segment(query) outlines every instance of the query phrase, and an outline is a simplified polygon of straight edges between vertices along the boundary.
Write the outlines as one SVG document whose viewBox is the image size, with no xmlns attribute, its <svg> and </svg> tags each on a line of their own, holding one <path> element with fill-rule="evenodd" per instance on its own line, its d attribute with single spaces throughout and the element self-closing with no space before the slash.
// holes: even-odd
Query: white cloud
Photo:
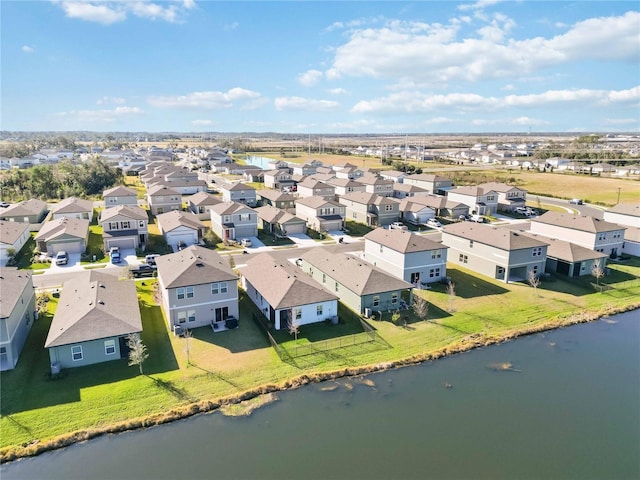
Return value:
<svg viewBox="0 0 640 480">
<path fill-rule="evenodd" d="M 525 126 L 535 126 L 548 125 L 551 123 L 545 120 L 539 119 L 523 116 L 513 119 L 510 123 L 514 125 Z"/>
<path fill-rule="evenodd" d="M 327 90 L 328 92 L 329 93 L 333 95 L 348 95 L 350 92 L 347 90 L 343 88 L 335 88 Z"/>
<path fill-rule="evenodd" d="M 193 120 L 191 123 L 192 125 L 197 126 L 210 126 L 214 125 L 214 122 L 211 120 L 201 119 L 199 120 Z"/>
<path fill-rule="evenodd" d="M 258 100 L 261 95 L 257 92 L 240 88 L 234 88 L 225 92 L 213 91 L 195 92 L 179 96 L 152 96 L 147 100 L 150 105 L 161 108 L 186 108 L 212 110 L 219 109 L 226 109 L 234 107 L 238 103 Z"/>
<path fill-rule="evenodd" d="M 177 22 L 189 10 L 196 7 L 194 0 L 185 0 L 181 2 L 157 3 L 146 0 L 128 1 L 106 1 L 98 0 L 84 1 L 62 0 L 53 0 L 53 3 L 58 5 L 64 10 L 66 17 L 108 25 L 126 20 L 129 13 L 142 19 L 161 20 L 169 22 Z"/>
<path fill-rule="evenodd" d="M 338 102 L 326 100 L 319 100 L 309 99 L 293 96 L 295 97 L 279 97 L 274 100 L 274 105 L 277 110 L 292 110 L 313 111 L 317 112 L 322 111 L 332 111 L 337 109 L 341 106 Z"/>
<path fill-rule="evenodd" d="M 121 119 L 140 115 L 144 113 L 139 107 L 117 107 L 112 110 L 74 110 L 66 112 L 61 112 L 56 115 L 75 121 L 83 123 L 114 123 Z"/>
<path fill-rule="evenodd" d="M 458 10 L 462 11 L 475 10 L 481 10 L 489 6 L 495 5 L 502 0 L 479 0 L 472 4 L 464 4 L 457 6 Z"/>
<path fill-rule="evenodd" d="M 106 4 L 96 4 L 84 2 L 68 1 L 57 2 L 65 12 L 67 17 L 109 25 L 126 19 L 126 12 L 120 7 L 116 5 Z"/>
<path fill-rule="evenodd" d="M 32 47 L 27 45 L 23 45 L 21 48 L 21 50 L 25 53 L 32 53 L 36 50 Z"/>
<path fill-rule="evenodd" d="M 603 122 L 606 125 L 634 125 L 638 123 L 638 119 L 636 118 L 618 118 L 614 119 L 604 119 Z"/>
<path fill-rule="evenodd" d="M 125 98 L 104 96 L 99 99 L 96 102 L 97 105 L 101 105 L 112 104 L 120 105 L 126 103 L 126 102 Z"/>
<path fill-rule="evenodd" d="M 318 70 L 309 70 L 301 74 L 297 78 L 299 83 L 305 86 L 310 86 L 314 85 L 322 79 L 323 73 Z"/>
<path fill-rule="evenodd" d="M 224 25 L 223 28 L 225 31 L 230 31 L 235 29 L 238 28 L 240 24 L 236 21 L 237 22 L 234 22 L 227 24 Z"/>
</svg>

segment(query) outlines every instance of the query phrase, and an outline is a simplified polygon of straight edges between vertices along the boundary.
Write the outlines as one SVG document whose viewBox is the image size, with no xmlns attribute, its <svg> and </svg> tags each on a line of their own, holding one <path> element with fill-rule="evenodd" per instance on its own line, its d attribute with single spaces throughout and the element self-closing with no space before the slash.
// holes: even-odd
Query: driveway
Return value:
<svg viewBox="0 0 640 480">
<path fill-rule="evenodd" d="M 287 237 L 296 244 L 300 246 L 313 246 L 318 245 L 318 243 L 305 234 L 288 234 Z"/>
<path fill-rule="evenodd" d="M 80 267 L 81 253 L 72 253 L 68 254 L 68 258 L 69 257 L 67 265 L 56 265 L 54 257 L 52 260 L 50 268 L 46 269 L 45 272 L 58 273 L 71 270 L 75 270 Z"/>
</svg>

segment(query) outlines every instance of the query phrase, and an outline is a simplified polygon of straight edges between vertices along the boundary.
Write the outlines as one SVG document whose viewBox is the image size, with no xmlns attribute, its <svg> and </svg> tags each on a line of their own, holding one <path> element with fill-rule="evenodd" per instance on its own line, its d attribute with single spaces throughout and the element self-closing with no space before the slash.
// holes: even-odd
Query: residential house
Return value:
<svg viewBox="0 0 640 480">
<path fill-rule="evenodd" d="M 400 218 L 409 223 L 420 225 L 425 224 L 430 219 L 435 218 L 436 214 L 435 210 L 421 203 L 412 201 L 412 198 L 405 198 L 400 201 L 399 208 Z"/>
<path fill-rule="evenodd" d="M 177 191 L 182 195 L 191 195 L 195 194 L 199 192 L 205 192 L 207 188 L 207 183 L 203 180 L 195 178 L 193 179 L 177 179 L 169 181 L 165 180 L 160 182 L 162 184 L 168 187 Z"/>
<path fill-rule="evenodd" d="M 625 254 L 640 257 L 640 228 L 636 227 L 627 227 L 624 234 L 624 241 L 622 251 Z"/>
<path fill-rule="evenodd" d="M 306 234 L 306 221 L 284 210 L 268 205 L 254 209 L 258 213 L 258 218 L 262 225 L 262 230 L 276 235 L 286 236 L 292 234 Z"/>
<path fill-rule="evenodd" d="M 462 203 L 468 206 L 473 213 L 480 215 L 493 215 L 497 212 L 498 204 L 498 194 L 493 190 L 477 186 L 466 186 L 453 189 L 447 191 L 447 200 Z"/>
<path fill-rule="evenodd" d="M 338 296 L 319 284 L 294 265 L 287 261 L 279 262 L 268 254 L 260 254 L 248 261 L 246 266 L 241 269 L 241 278 L 242 286 L 248 296 L 265 316 L 276 330 L 285 329 L 336 319 L 338 314 Z"/>
<path fill-rule="evenodd" d="M 147 200 L 151 214 L 153 215 L 157 215 L 176 210 L 182 210 L 182 195 L 175 189 L 160 184 L 149 187 L 147 191 Z"/>
<path fill-rule="evenodd" d="M 333 186 L 327 183 L 310 178 L 306 178 L 301 182 L 297 184 L 297 191 L 298 197 L 322 197 L 328 199 L 333 199 L 335 195 L 335 191 Z"/>
<path fill-rule="evenodd" d="M 31 327 L 37 316 L 35 304 L 35 293 L 31 272 L 27 270 L 20 270 L 14 267 L 3 267 L 0 273 L 0 371 L 12 370 L 16 365 Z"/>
<path fill-rule="evenodd" d="M 3 209 L 0 213 L 0 220 L 12 221 L 26 223 L 30 224 L 32 230 L 37 229 L 37 224 L 41 223 L 45 218 L 47 214 L 47 203 L 38 199 L 30 199 L 28 200 L 13 204 Z"/>
<path fill-rule="evenodd" d="M 337 295 L 342 303 L 357 313 L 369 316 L 376 312 L 403 309 L 412 304 L 412 285 L 355 256 L 343 253 L 334 253 L 319 247 L 308 250 L 301 258 L 301 268 L 321 285 Z"/>
<path fill-rule="evenodd" d="M 386 180 L 390 180 L 398 184 L 402 184 L 407 176 L 407 173 L 395 170 L 386 170 L 380 172 L 380 177 Z"/>
<path fill-rule="evenodd" d="M 429 194 L 427 195 L 418 195 L 408 198 L 402 199 L 400 207 L 401 212 L 420 211 L 418 205 L 428 207 L 434 211 L 437 217 L 446 217 L 454 219 L 458 219 L 462 215 L 469 215 L 469 206 L 462 203 L 450 201 L 445 196 Z M 410 213 L 408 219 L 413 218 Z"/>
<path fill-rule="evenodd" d="M 366 192 L 364 193 L 353 193 L 345 195 L 339 198 L 339 203 L 346 207 L 345 213 L 346 219 L 365 224 L 369 226 L 386 226 L 398 220 L 400 215 L 399 208 L 400 202 L 396 199 Z"/>
<path fill-rule="evenodd" d="M 109 251 L 113 247 L 118 247 L 122 249 L 136 249 L 147 243 L 148 235 L 148 216 L 146 211 L 140 207 L 132 205 L 120 205 L 103 210 L 100 214 L 99 223 L 103 229 L 103 243 L 105 251 Z"/>
<path fill-rule="evenodd" d="M 244 171 L 242 176 L 245 182 L 255 182 L 264 183 L 264 170 L 257 166 L 249 165 L 245 165 Z"/>
<path fill-rule="evenodd" d="M 430 194 L 424 189 L 415 185 L 413 185 L 402 183 L 395 183 L 393 186 L 393 198 L 401 199 L 409 197 L 413 197 L 419 195 L 426 195 Z"/>
<path fill-rule="evenodd" d="M 367 187 L 363 184 L 351 179 L 346 178 L 339 178 L 335 177 L 326 180 L 326 184 L 333 186 L 334 190 L 336 196 L 342 196 L 350 193 L 357 192 L 365 192 Z"/>
<path fill-rule="evenodd" d="M 188 212 L 178 211 L 177 210 L 157 215 L 157 222 L 160 232 L 164 237 L 168 245 L 175 250 L 197 244 L 202 238 L 206 227 L 195 214 Z"/>
<path fill-rule="evenodd" d="M 491 182 L 482 184 L 477 187 L 496 192 L 498 197 L 498 204 L 497 209 L 500 211 L 514 212 L 517 208 L 522 208 L 526 206 L 527 191 L 518 187 L 498 182 Z"/>
<path fill-rule="evenodd" d="M 613 258 L 621 254 L 624 241 L 624 235 L 626 227 L 610 222 L 588 216 L 575 215 L 567 213 L 549 211 L 544 214 L 532 219 L 530 231 L 543 236 L 567 241 L 605 254 Z"/>
<path fill-rule="evenodd" d="M 283 210 L 294 209 L 296 197 L 288 193 L 281 192 L 277 190 L 267 189 L 261 189 L 256 192 L 257 200 L 258 205 L 265 206 L 269 205 Z"/>
<path fill-rule="evenodd" d="M 432 240 L 423 235 L 416 234 L 405 230 L 377 228 L 364 236 L 365 242 L 363 259 L 388 273 L 417 287 L 446 278 L 447 246 Z"/>
<path fill-rule="evenodd" d="M 210 220 L 210 211 L 213 206 L 221 203 L 224 201 L 219 197 L 206 192 L 199 192 L 189 197 L 187 204 L 188 211 L 196 215 L 201 220 Z"/>
<path fill-rule="evenodd" d="M 82 366 L 124 358 L 128 356 L 127 339 L 129 335 L 138 335 L 143 330 L 135 282 L 131 280 L 122 280 L 113 275 L 94 269 L 79 272 L 72 278 L 64 282 L 59 301 L 44 345 L 49 351 L 52 373 L 57 373 L 62 369 Z"/>
<path fill-rule="evenodd" d="M 69 197 L 52 206 L 52 219 L 66 218 L 87 219 L 91 221 L 93 218 L 93 202 L 90 200 L 82 199 L 75 197 Z"/>
<path fill-rule="evenodd" d="M 51 256 L 55 256 L 58 252 L 63 251 L 70 253 L 84 253 L 86 249 L 89 235 L 90 220 L 70 218 L 61 218 L 56 220 L 52 220 L 44 223 L 34 239 L 39 250 L 46 253 Z"/>
<path fill-rule="evenodd" d="M 544 271 L 546 262 L 548 243 L 510 229 L 472 222 L 461 222 L 444 226 L 442 230 L 442 243 L 449 247 L 448 261 L 488 277 L 508 283 L 515 281 L 527 281 L 530 275 L 540 276 Z"/>
<path fill-rule="evenodd" d="M 225 241 L 257 236 L 258 215 L 255 210 L 241 203 L 235 202 L 224 202 L 214 206 L 210 209 L 211 217 L 211 229 L 219 238 Z"/>
<path fill-rule="evenodd" d="M 212 325 L 214 332 L 225 330 L 227 326 L 232 327 L 234 323 L 226 323 L 230 319 L 239 319 L 237 274 L 231 268 L 227 259 L 223 259 L 217 252 L 198 246 L 192 246 L 178 252 L 157 258 L 158 282 L 161 294 L 161 304 L 170 329 L 175 332 L 177 326 L 186 329 Z"/>
<path fill-rule="evenodd" d="M 292 177 L 292 171 L 288 168 L 281 168 L 279 169 L 269 170 L 264 172 L 264 185 L 266 188 L 270 188 L 278 190 L 281 190 L 285 187 L 290 187 L 296 184 L 295 180 Z"/>
<path fill-rule="evenodd" d="M 244 183 L 237 183 L 231 184 L 227 183 L 220 186 L 220 190 L 222 195 L 222 200 L 225 202 L 235 202 L 244 204 L 248 206 L 256 206 L 256 189 Z"/>
<path fill-rule="evenodd" d="M 355 179 L 356 181 L 364 185 L 365 185 L 365 193 L 374 194 L 386 197 L 390 197 L 393 196 L 394 187 L 395 181 L 384 179 L 375 175 L 367 174 Z"/>
<path fill-rule="evenodd" d="M 11 256 L 17 254 L 30 238 L 30 233 L 29 224 L 25 223 L 5 221 L 0 220 L 0 266 L 2 267 L 6 266 Z"/>
<path fill-rule="evenodd" d="M 450 178 L 435 174 L 413 174 L 405 176 L 403 183 L 417 186 L 424 189 L 431 194 L 446 195 L 447 191 L 453 188 L 453 182 Z"/>
<path fill-rule="evenodd" d="M 117 186 L 106 190 L 102 194 L 105 204 L 105 208 L 115 207 L 119 205 L 131 205 L 138 206 L 138 198 L 136 190 L 123 186 Z"/>
<path fill-rule="evenodd" d="M 317 173 L 317 168 L 322 165 L 320 162 L 316 161 L 306 163 L 302 164 L 296 164 L 292 166 L 292 173 L 295 175 L 300 175 L 304 177 Z"/>
<path fill-rule="evenodd" d="M 619 203 L 619 204 L 609 209 L 604 211 L 603 217 L 605 221 L 631 227 L 640 228 L 640 203 Z"/>
<path fill-rule="evenodd" d="M 342 205 L 332 200 L 328 200 L 321 197 L 308 197 L 306 198 L 301 198 L 296 201 L 296 216 L 306 221 L 308 227 L 319 232 L 338 231 L 343 228 L 345 219 L 345 207 Z"/>
</svg>

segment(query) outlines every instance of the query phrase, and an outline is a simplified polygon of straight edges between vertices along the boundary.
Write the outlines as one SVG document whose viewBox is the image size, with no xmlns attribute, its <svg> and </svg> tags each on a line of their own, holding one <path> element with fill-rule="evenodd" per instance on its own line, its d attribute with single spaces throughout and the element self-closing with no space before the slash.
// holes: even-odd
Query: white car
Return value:
<svg viewBox="0 0 640 480">
<path fill-rule="evenodd" d="M 434 218 L 431 218 L 427 220 L 426 225 L 430 227 L 437 228 L 441 228 L 442 226 L 441 222 Z"/>
<path fill-rule="evenodd" d="M 248 238 L 242 238 L 240 242 L 243 247 L 251 247 L 252 243 L 250 239 Z"/>
<path fill-rule="evenodd" d="M 404 230 L 408 230 L 408 227 L 401 222 L 393 222 L 393 223 L 389 225 L 389 229 L 395 229 Z"/>
</svg>

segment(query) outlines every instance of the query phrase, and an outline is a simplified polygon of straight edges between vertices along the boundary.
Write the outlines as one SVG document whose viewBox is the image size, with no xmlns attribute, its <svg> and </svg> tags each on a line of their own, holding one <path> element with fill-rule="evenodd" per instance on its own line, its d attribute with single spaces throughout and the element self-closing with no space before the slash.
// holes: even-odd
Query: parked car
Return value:
<svg viewBox="0 0 640 480">
<path fill-rule="evenodd" d="M 121 261 L 121 254 L 119 248 L 120 247 L 111 247 L 110 250 L 109 254 L 111 259 L 111 263 L 113 264 L 120 263 Z"/>
<path fill-rule="evenodd" d="M 2 201 L 4 202 L 0 202 L 0 208 L 6 208 L 10 206 L 11 205 L 7 202 L 6 202 Z"/>
<path fill-rule="evenodd" d="M 64 251 L 60 251 L 56 254 L 55 259 L 56 266 L 57 265 L 64 265 L 68 264 L 68 260 L 69 260 L 68 254 Z"/>
<path fill-rule="evenodd" d="M 437 228 L 441 228 L 442 226 L 441 222 L 434 218 L 431 218 L 427 220 L 426 225 L 430 227 Z"/>
<path fill-rule="evenodd" d="M 482 223 L 486 222 L 485 221 L 485 218 L 481 215 L 471 215 L 471 216 L 469 220 L 473 222 Z"/>
<path fill-rule="evenodd" d="M 147 277 L 151 277 L 155 276 L 156 268 L 148 264 L 144 263 L 137 266 L 131 266 L 129 270 L 135 278 Z"/>
<path fill-rule="evenodd" d="M 470 216 L 468 215 L 466 215 L 462 214 L 464 215 L 459 215 L 458 220 L 461 221 L 466 221 L 470 220 Z"/>
<path fill-rule="evenodd" d="M 395 229 L 404 230 L 408 230 L 408 227 L 401 222 L 394 222 L 389 225 L 389 229 Z"/>
<path fill-rule="evenodd" d="M 243 247 L 251 247 L 252 243 L 252 241 L 248 238 L 242 238 L 240 242 Z"/>
<path fill-rule="evenodd" d="M 177 244 L 177 250 L 180 251 L 186 248 L 187 248 L 187 244 L 183 241 L 179 241 Z"/>
<path fill-rule="evenodd" d="M 576 198 L 569 200 L 569 202 L 570 204 L 583 205 L 583 200 L 581 199 Z"/>
<path fill-rule="evenodd" d="M 160 254 L 149 254 L 145 256 L 145 263 L 151 265 L 151 266 L 155 266 L 156 264 L 156 258 L 160 256 Z"/>
</svg>

